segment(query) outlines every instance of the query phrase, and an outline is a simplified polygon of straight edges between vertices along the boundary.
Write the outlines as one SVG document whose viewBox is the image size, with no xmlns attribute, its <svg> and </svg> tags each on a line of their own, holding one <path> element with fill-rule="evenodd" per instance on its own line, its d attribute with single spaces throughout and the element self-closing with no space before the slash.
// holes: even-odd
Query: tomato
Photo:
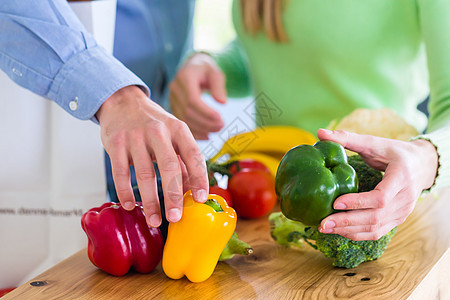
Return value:
<svg viewBox="0 0 450 300">
<path fill-rule="evenodd" d="M 274 207 L 277 201 L 277 197 L 275 191 L 275 183 L 273 178 L 269 173 L 262 170 L 253 169 L 246 169 L 238 172 L 232 176 L 228 183 L 228 190 L 230 193 L 233 200 L 233 208 L 237 211 L 238 216 L 246 218 L 258 218 L 263 216 L 270 212 Z"/>
<path fill-rule="evenodd" d="M 209 194 L 215 194 L 220 196 L 225 199 L 226 203 L 227 201 L 228 206 L 233 207 L 233 202 L 232 197 L 229 192 L 225 189 L 218 187 L 220 186 L 215 185 L 209 187 Z"/>
<path fill-rule="evenodd" d="M 265 171 L 269 173 L 270 173 L 270 170 L 262 163 L 261 162 L 250 159 L 244 159 L 242 160 L 236 161 L 231 163 L 229 169 L 229 170 L 232 174 L 236 174 L 239 171 L 249 169 L 256 169 Z"/>
</svg>

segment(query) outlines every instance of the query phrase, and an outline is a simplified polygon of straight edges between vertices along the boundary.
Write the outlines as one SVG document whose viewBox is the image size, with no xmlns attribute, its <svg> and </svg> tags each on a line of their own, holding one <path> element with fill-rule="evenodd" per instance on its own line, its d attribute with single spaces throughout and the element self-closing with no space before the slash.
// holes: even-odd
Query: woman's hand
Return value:
<svg viewBox="0 0 450 300">
<path fill-rule="evenodd" d="M 334 233 L 355 240 L 376 240 L 386 234 L 392 229 L 405 221 L 407 217 L 411 214 L 422 191 L 429 188 L 433 185 L 436 176 L 438 165 L 438 157 L 435 147 L 429 142 L 425 140 L 417 140 L 408 142 L 352 133 L 344 131 L 332 131 L 320 129 L 318 133 L 319 139 L 337 142 L 347 149 L 358 153 L 371 167 L 385 172 L 383 179 L 372 192 L 356 193 L 343 195 L 337 198 L 334 203 L 334 209 L 339 210 L 346 210 L 348 211 L 333 214 L 322 220 L 319 230 L 324 233 Z"/>
<path fill-rule="evenodd" d="M 208 181 L 205 160 L 187 125 L 174 117 L 148 98 L 141 89 L 136 86 L 128 86 L 117 91 L 103 103 L 96 115 L 100 123 L 102 142 L 111 159 L 113 177 L 119 200 L 125 209 L 133 209 L 135 201 L 131 185 L 129 165 L 134 165 L 147 223 L 153 227 L 158 227 L 161 223 L 161 218 L 155 171 L 152 162 L 156 161 L 160 171 L 164 194 L 166 214 L 168 221 L 173 222 L 179 221 L 182 215 L 183 199 L 183 188 L 192 190 L 195 200 L 201 202 L 207 201 L 208 192 Z"/>
<path fill-rule="evenodd" d="M 175 78 L 170 85 L 170 93 L 169 97 L 171 110 L 176 117 L 185 122 L 189 127 L 195 138 L 201 140 L 207 140 L 209 132 L 216 132 L 223 128 L 224 123 L 219 113 L 207 105 L 201 98 L 203 91 L 209 90 L 213 98 L 220 103 L 226 103 L 226 98 L 225 79 L 224 75 L 213 59 L 209 55 L 202 53 L 197 53 L 188 59 L 178 72 Z"/>
</svg>

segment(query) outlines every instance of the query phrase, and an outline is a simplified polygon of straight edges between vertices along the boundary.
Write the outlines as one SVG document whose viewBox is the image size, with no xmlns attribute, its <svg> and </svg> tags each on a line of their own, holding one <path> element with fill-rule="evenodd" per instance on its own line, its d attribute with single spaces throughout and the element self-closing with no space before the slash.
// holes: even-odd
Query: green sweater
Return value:
<svg viewBox="0 0 450 300">
<path fill-rule="evenodd" d="M 262 32 L 252 36 L 243 28 L 239 0 L 233 0 L 233 17 L 237 38 L 222 51 L 214 56 L 227 78 L 227 90 L 230 97 L 242 97 L 254 94 L 257 126 L 281 124 L 295 126 L 314 132 L 328 125 L 331 120 L 343 117 L 357 108 L 391 108 L 421 132 L 427 127 L 427 134 L 420 136 L 431 141 L 437 148 L 441 161 L 435 186 L 450 186 L 450 0 L 295 0 L 285 1 L 283 22 L 289 41 L 285 43 L 271 42 Z M 426 118 L 416 107 L 430 93 L 428 124 Z"/>
</svg>

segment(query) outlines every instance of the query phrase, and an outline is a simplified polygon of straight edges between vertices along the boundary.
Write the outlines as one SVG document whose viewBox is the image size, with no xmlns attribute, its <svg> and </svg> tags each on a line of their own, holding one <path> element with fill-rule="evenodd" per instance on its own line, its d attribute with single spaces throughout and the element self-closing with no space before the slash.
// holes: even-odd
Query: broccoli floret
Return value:
<svg viewBox="0 0 450 300">
<path fill-rule="evenodd" d="M 396 227 L 378 240 L 358 241 L 354 241 L 336 234 L 326 234 L 319 232 L 317 227 L 305 227 L 302 223 L 288 219 L 280 212 L 270 214 L 269 220 L 271 225 L 271 234 L 275 241 L 280 244 L 286 246 L 303 247 L 302 240 L 303 240 L 312 247 L 320 251 L 328 258 L 333 258 L 333 266 L 347 268 L 353 268 L 364 262 L 375 260 L 381 257 L 390 241 L 397 229 Z"/>
<path fill-rule="evenodd" d="M 315 241 L 315 248 L 323 253 L 326 257 L 333 258 L 333 266 L 347 268 L 354 268 L 363 262 L 375 260 L 381 257 L 385 251 L 392 237 L 398 228 L 395 228 L 378 240 L 374 241 L 370 240 L 366 241 L 354 241 L 336 234 L 325 234 L 318 231 L 317 227 L 311 227 L 304 230 L 306 231 L 304 237 L 311 245 L 311 240 Z"/>
<path fill-rule="evenodd" d="M 354 169 L 358 177 L 359 183 L 358 192 L 365 192 L 373 190 L 376 186 L 382 179 L 383 173 L 379 171 L 372 168 L 364 162 L 360 155 L 353 155 L 348 157 L 348 162 Z"/>
<path fill-rule="evenodd" d="M 271 235 L 274 240 L 279 244 L 285 246 L 289 246 L 304 247 L 302 242 L 306 226 L 304 224 L 288 219 L 280 212 L 275 212 L 277 213 L 272 213 L 269 217 L 269 222 L 271 226 Z"/>
<path fill-rule="evenodd" d="M 304 241 L 314 248 L 322 252 L 326 257 L 333 258 L 333 266 L 347 268 L 353 268 L 364 262 L 378 259 L 382 256 L 397 229 L 396 227 L 378 240 L 374 241 L 354 241 L 336 234 L 326 234 L 319 232 L 317 227 L 307 227 L 299 222 L 287 219 L 281 212 L 274 213 L 269 216 L 269 221 L 271 225 L 271 234 L 275 241 L 281 245 L 288 246 L 302 247 Z M 367 165 L 358 154 L 348 158 L 348 162 L 355 170 L 358 176 L 359 182 L 358 192 L 366 192 L 374 189 L 376 185 L 380 182 L 383 176 L 382 172 L 376 170 Z"/>
</svg>

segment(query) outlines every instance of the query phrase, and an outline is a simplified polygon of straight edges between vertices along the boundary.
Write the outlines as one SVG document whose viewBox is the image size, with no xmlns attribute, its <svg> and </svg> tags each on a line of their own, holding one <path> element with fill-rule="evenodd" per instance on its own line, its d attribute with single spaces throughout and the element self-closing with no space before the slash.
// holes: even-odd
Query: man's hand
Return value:
<svg viewBox="0 0 450 300">
<path fill-rule="evenodd" d="M 202 100 L 201 96 L 204 90 L 209 90 L 213 98 L 220 103 L 226 103 L 226 97 L 225 80 L 224 75 L 213 59 L 208 55 L 203 53 L 199 53 L 194 55 L 183 65 L 170 85 L 170 104 L 171 110 L 177 118 L 184 121 L 188 125 L 196 139 L 203 140 L 207 140 L 209 132 L 216 132 L 223 128 L 224 123 L 219 113 L 210 107 Z"/>
<path fill-rule="evenodd" d="M 417 140 L 408 142 L 352 133 L 345 131 L 330 131 L 321 129 L 317 132 L 319 139 L 337 142 L 347 149 L 359 153 L 366 163 L 372 167 L 385 172 L 382 180 L 372 192 L 346 194 L 337 198 L 334 203 L 334 208 L 338 210 L 346 210 L 345 212 L 335 213 L 322 220 L 319 230 L 324 233 L 334 233 L 355 240 L 376 240 L 386 234 L 392 229 L 405 221 L 407 217 L 411 214 L 422 191 L 429 188 L 433 185 L 436 176 L 438 164 L 438 156 L 435 147 L 429 142 L 425 140 Z"/>
<path fill-rule="evenodd" d="M 101 127 L 101 136 L 102 142 L 111 159 L 112 172 L 119 200 L 125 209 L 133 209 L 135 201 L 131 185 L 129 165 L 134 165 L 147 223 L 153 227 L 158 227 L 161 223 L 160 207 L 157 192 L 156 177 L 152 162 L 156 161 L 160 171 L 164 194 L 167 220 L 174 223 L 180 220 L 182 214 L 183 200 L 183 186 L 187 189 L 192 189 L 196 201 L 203 202 L 207 200 L 208 192 L 208 183 L 205 160 L 189 129 L 186 124 L 168 113 L 158 105 L 149 99 L 138 86 L 129 86 L 119 90 L 103 103 L 96 115 Z"/>
</svg>

